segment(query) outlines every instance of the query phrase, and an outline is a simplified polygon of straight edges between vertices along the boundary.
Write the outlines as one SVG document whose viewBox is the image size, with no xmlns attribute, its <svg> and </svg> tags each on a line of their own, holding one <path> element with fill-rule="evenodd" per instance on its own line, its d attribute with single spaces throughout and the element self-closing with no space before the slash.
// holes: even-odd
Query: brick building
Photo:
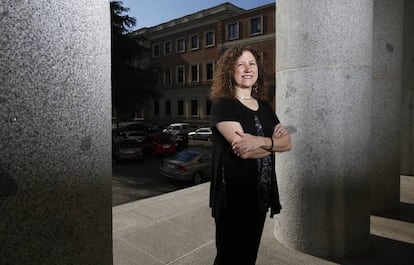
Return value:
<svg viewBox="0 0 414 265">
<path fill-rule="evenodd" d="M 214 74 L 215 62 L 223 51 L 227 48 L 235 45 L 248 44 L 263 52 L 263 56 L 266 69 L 266 85 L 269 92 L 269 100 L 274 101 L 275 81 L 275 4 L 264 5 L 253 9 L 246 10 L 229 3 L 225 3 L 220 5 L 185 16 L 153 27 L 140 29 L 132 33 L 136 38 L 145 39 L 141 44 L 151 49 L 151 55 L 142 64 L 156 64 L 160 65 L 158 88 L 162 95 L 160 99 L 150 103 L 144 109 L 144 119 L 163 124 L 184 121 L 202 125 L 209 121 L 211 103 L 209 96 Z"/>
</svg>

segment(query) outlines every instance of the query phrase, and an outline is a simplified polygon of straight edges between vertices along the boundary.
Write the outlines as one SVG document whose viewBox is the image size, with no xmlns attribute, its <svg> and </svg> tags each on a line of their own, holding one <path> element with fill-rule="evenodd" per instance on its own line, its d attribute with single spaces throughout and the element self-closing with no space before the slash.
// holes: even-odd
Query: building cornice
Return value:
<svg viewBox="0 0 414 265">
<path fill-rule="evenodd" d="M 154 36 L 161 37 L 168 34 L 168 35 L 185 30 L 187 30 L 214 23 L 218 20 L 222 19 L 228 16 L 232 16 L 244 13 L 246 10 L 242 8 L 236 6 L 228 2 L 203 10 L 175 19 L 169 21 L 152 27 L 148 27 L 136 30 L 130 33 L 133 36 L 141 35 L 145 35 L 150 38 Z"/>
</svg>

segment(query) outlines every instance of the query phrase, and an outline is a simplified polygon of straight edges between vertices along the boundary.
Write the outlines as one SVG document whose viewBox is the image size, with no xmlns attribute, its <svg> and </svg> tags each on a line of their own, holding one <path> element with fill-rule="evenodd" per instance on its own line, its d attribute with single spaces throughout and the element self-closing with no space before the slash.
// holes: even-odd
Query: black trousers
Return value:
<svg viewBox="0 0 414 265">
<path fill-rule="evenodd" d="M 217 254 L 213 265 L 231 265 L 235 264 L 240 265 L 255 265 L 266 216 L 266 212 L 256 211 L 241 214 L 227 211 L 223 208 L 215 219 L 216 229 L 216 242 Z"/>
</svg>

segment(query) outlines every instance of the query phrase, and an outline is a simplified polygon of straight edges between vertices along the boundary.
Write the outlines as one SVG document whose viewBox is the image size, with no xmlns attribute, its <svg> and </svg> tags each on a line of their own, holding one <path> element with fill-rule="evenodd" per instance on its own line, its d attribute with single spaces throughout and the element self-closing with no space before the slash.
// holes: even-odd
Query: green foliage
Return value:
<svg viewBox="0 0 414 265">
<path fill-rule="evenodd" d="M 135 110 L 143 107 L 144 103 L 151 99 L 160 97 L 155 89 L 157 82 L 157 72 L 155 67 L 151 66 L 145 69 L 136 66 L 136 62 L 150 53 L 148 49 L 140 45 L 135 38 L 131 37 L 131 30 L 136 24 L 136 19 L 127 15 L 122 15 L 130 9 L 123 6 L 123 1 L 110 1 L 111 13 L 112 55 L 112 107 L 116 110 L 117 116 L 121 115 L 125 116 L 135 112 Z"/>
</svg>

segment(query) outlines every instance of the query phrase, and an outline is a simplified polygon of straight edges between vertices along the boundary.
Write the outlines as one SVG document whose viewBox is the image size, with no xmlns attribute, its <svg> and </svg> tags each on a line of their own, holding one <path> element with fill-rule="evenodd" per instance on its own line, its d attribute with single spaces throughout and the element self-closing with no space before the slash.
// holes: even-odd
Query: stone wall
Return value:
<svg viewBox="0 0 414 265">
<path fill-rule="evenodd" d="M 111 164 L 110 13 L 108 1 L 95 0 L 91 1 L 0 0 L 0 90 L 0 264 L 112 264 L 111 193 Z"/>
</svg>

